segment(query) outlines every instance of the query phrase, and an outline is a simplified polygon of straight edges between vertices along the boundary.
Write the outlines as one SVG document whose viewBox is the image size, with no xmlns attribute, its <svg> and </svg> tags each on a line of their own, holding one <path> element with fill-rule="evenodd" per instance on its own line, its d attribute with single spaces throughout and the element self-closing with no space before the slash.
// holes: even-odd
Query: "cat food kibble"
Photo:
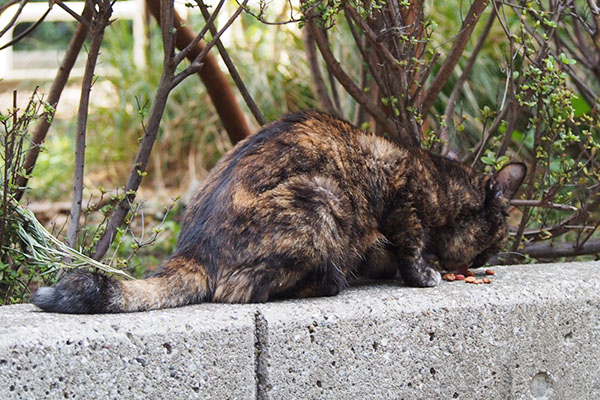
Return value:
<svg viewBox="0 0 600 400">
<path fill-rule="evenodd" d="M 482 279 L 483 283 L 487 284 L 491 284 L 492 282 L 492 280 L 488 278 L 484 278 Z"/>
<path fill-rule="evenodd" d="M 476 279 L 474 276 L 468 276 L 465 278 L 465 282 L 470 283 L 475 283 Z"/>
<path fill-rule="evenodd" d="M 461 280 L 461 281 L 465 280 L 465 276 L 462 274 L 456 274 L 455 276 L 455 280 Z"/>
<path fill-rule="evenodd" d="M 494 275 L 495 273 L 493 270 L 489 269 L 488 269 L 484 272 L 488 275 Z"/>
<path fill-rule="evenodd" d="M 442 277 L 444 280 L 452 282 L 452 281 L 456 280 L 456 276 L 452 273 L 447 273 L 442 276 Z"/>
</svg>

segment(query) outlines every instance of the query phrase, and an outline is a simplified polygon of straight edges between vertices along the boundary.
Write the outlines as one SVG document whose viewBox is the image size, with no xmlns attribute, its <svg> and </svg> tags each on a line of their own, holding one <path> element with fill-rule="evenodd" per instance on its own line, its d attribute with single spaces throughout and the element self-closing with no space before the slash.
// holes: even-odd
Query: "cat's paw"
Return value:
<svg viewBox="0 0 600 400">
<path fill-rule="evenodd" d="M 442 278 L 440 272 L 432 266 L 425 264 L 421 264 L 415 267 L 402 271 L 402 277 L 404 281 L 407 286 L 420 287 L 432 287 L 436 286 L 440 283 Z"/>
</svg>

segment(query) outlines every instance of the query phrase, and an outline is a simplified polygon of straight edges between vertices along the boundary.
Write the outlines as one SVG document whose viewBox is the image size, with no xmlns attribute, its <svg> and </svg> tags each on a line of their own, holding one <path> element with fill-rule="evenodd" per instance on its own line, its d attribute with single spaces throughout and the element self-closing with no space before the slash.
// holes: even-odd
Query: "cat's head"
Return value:
<svg viewBox="0 0 600 400">
<path fill-rule="evenodd" d="M 435 248 L 435 252 L 442 267 L 450 271 L 465 267 L 471 267 L 475 268 L 481 266 L 492 256 L 500 251 L 508 236 L 508 226 L 506 220 L 510 199 L 515 195 L 523 181 L 527 171 L 526 165 L 519 163 L 509 163 L 493 175 L 484 177 L 481 181 L 481 185 L 478 189 L 481 193 L 481 202 L 474 207 L 465 207 L 454 221 L 433 234 L 432 240 Z"/>
</svg>

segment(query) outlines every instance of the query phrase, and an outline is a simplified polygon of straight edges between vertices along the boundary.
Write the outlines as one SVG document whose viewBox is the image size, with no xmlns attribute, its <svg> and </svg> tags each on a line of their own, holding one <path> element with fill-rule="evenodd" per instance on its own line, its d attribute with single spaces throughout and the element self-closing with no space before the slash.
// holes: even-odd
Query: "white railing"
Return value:
<svg viewBox="0 0 600 400">
<path fill-rule="evenodd" d="M 144 66 L 144 49 L 146 45 L 145 22 L 145 0 L 127 0 L 125 1 L 117 1 L 113 6 L 113 18 L 131 20 L 133 24 L 134 54 L 134 59 L 137 65 Z M 56 68 L 43 68 L 33 62 L 28 64 L 26 69 L 15 68 L 14 61 L 15 52 L 12 46 L 0 51 L 0 79 L 16 80 L 31 79 L 52 79 L 60 65 L 61 56 L 56 57 Z M 43 14 L 48 8 L 48 2 L 26 4 L 18 18 L 16 23 L 7 33 L 0 38 L 0 47 L 13 39 L 14 26 L 19 23 L 26 22 L 34 22 L 40 19 Z M 57 5 L 54 5 L 44 21 L 75 21 L 73 17 Z M 17 12 L 19 4 L 15 4 L 0 15 L 0 29 L 6 26 Z M 75 12 L 81 15 L 85 2 L 73 2 L 69 1 L 67 6 Z M 83 68 L 73 68 L 71 77 L 83 76 Z M 187 8 L 176 6 L 178 12 L 184 19 L 187 13 Z M 65 50 L 54 50 L 50 54 L 62 54 Z"/>
</svg>

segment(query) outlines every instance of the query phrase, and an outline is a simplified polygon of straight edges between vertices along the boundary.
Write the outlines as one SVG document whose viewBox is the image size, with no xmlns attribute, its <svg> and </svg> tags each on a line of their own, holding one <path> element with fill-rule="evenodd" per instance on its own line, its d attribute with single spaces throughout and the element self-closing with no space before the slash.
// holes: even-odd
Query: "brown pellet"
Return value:
<svg viewBox="0 0 600 400">
<path fill-rule="evenodd" d="M 442 276 L 442 277 L 444 280 L 452 282 L 452 281 L 456 280 L 456 276 L 452 273 L 447 273 Z"/>
</svg>

